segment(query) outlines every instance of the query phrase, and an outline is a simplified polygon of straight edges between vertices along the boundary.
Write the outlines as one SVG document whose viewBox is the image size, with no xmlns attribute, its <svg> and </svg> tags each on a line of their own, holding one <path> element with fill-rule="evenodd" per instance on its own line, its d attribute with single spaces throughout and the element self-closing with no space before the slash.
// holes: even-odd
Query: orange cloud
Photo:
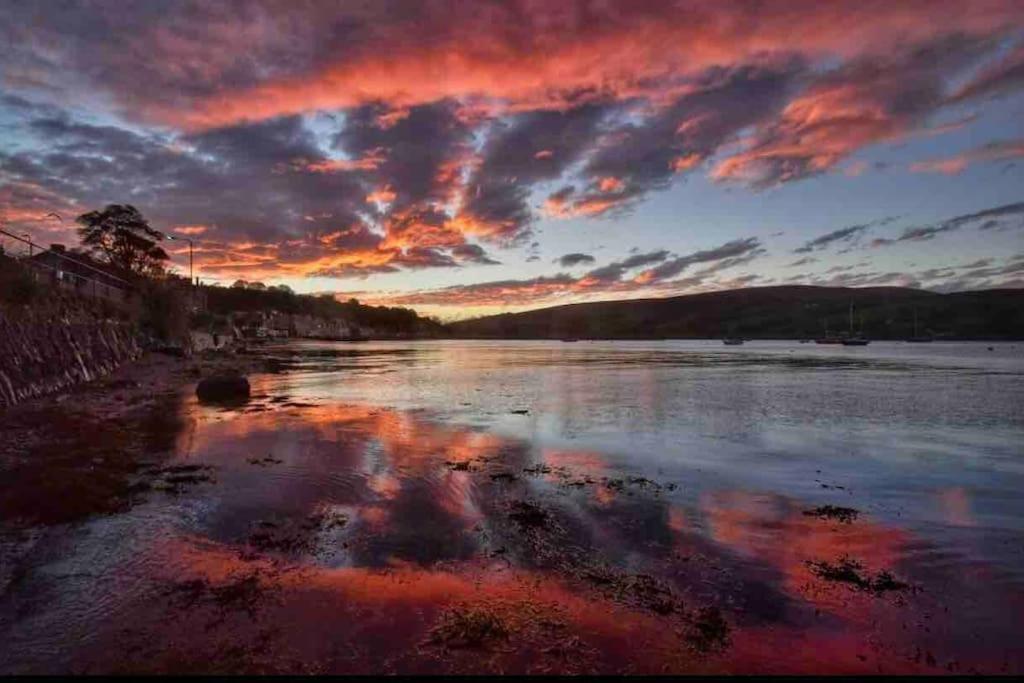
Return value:
<svg viewBox="0 0 1024 683">
<path fill-rule="evenodd" d="M 671 165 L 672 170 L 677 173 L 687 171 L 692 169 L 702 161 L 702 157 L 698 154 L 692 153 L 687 155 L 677 157 L 672 160 Z"/>
<path fill-rule="evenodd" d="M 949 175 L 957 175 L 967 168 L 969 161 L 963 158 L 950 158 L 948 159 L 939 159 L 927 161 L 913 162 L 910 166 L 911 172 L 918 172 L 939 173 Z"/>
<path fill-rule="evenodd" d="M 358 159 L 326 159 L 315 162 L 297 161 L 295 166 L 306 171 L 316 173 L 331 173 L 358 170 L 373 170 L 379 167 L 385 160 L 382 150 L 375 150 L 374 153 Z"/>
<path fill-rule="evenodd" d="M 741 2 L 609 3 L 595 4 L 500 3 L 472 13 L 427 3 L 408 21 L 379 4 L 323 9 L 315 5 L 284 22 L 273 4 L 250 13 L 175 14 L 175 30 L 138 20 L 138 30 L 116 43 L 44 25 L 33 26 L 55 45 L 62 36 L 83 43 L 51 58 L 56 72 L 32 74 L 13 65 L 10 82 L 29 91 L 34 83 L 100 90 L 120 107 L 114 114 L 170 125 L 172 132 L 38 120 L 55 133 L 57 155 L 23 154 L 4 171 L 51 188 L 0 189 L 9 221 L 49 229 L 44 214 L 104 195 L 109 180 L 130 167 L 152 198 L 155 224 L 179 226 L 180 234 L 204 237 L 214 225 L 226 242 L 195 252 L 205 273 L 257 277 L 362 276 L 405 268 L 450 267 L 461 262 L 454 250 L 470 238 L 514 245 L 528 235 L 536 216 L 531 193 L 548 182 L 565 186 L 542 203 L 541 214 L 563 218 L 604 216 L 631 206 L 714 156 L 711 178 L 767 186 L 838 168 L 863 146 L 919 134 L 939 134 L 973 119 L 929 127 L 930 117 L 952 102 L 999 92 L 1019 81 L 1020 48 L 993 47 L 1019 25 L 1024 12 L 1013 0 L 978 0 L 967 10 L 959 0 L 788 2 L 765 7 Z M 619 291 L 655 284 L 652 274 L 609 285 L 594 277 L 563 284 L 552 278 L 521 287 L 483 289 L 485 302 L 507 301 L 530 292 L 556 300 L 567 292 Z M 972 162 L 1021 156 L 1017 144 L 913 164 L 915 172 L 959 173 Z M 76 150 L 95 149 L 88 166 L 107 169 L 79 182 L 67 182 L 85 162 Z M 507 131 L 523 133 L 508 143 L 523 159 L 497 145 Z M 766 91 L 750 116 L 729 117 Z M 332 28 L 341 21 L 352 27 L 341 44 Z M 851 176 L 864 170 L 863 161 L 844 166 Z M 326 156 L 334 148 L 347 150 L 349 158 Z M 216 194 L 226 199 L 212 204 L 197 198 Z M 89 81 L 96 73 L 111 74 L 103 84 Z M 226 243 L 241 236 L 259 246 Z M 161 169 L 176 168 L 175 183 Z"/>
<path fill-rule="evenodd" d="M 1024 140 L 994 142 L 952 157 L 913 162 L 910 166 L 911 172 L 939 173 L 950 175 L 957 175 L 974 163 L 992 161 L 1005 161 L 1017 158 L 1024 157 Z"/>
<path fill-rule="evenodd" d="M 784 109 L 778 121 L 770 122 L 750 143 L 749 149 L 722 160 L 712 169 L 711 178 L 720 181 L 740 181 L 754 185 L 779 183 L 827 170 L 854 151 L 864 146 L 900 135 L 908 130 L 909 122 L 899 115 L 891 112 L 874 96 L 871 83 L 840 82 L 820 84 L 792 100 Z"/>
<path fill-rule="evenodd" d="M 996 0 L 974 2 L 968 12 L 959 2 L 915 0 L 893 3 L 876 1 L 861 2 L 793 2 L 767 9 L 741 3 L 664 5 L 622 13 L 611 8 L 595 9 L 593 19 L 585 24 L 572 8 L 538 6 L 514 14 L 510 8 L 493 7 L 476 15 L 441 15 L 427 9 L 417 26 L 434 30 L 430 41 L 409 39 L 407 25 L 364 17 L 371 29 L 318 69 L 271 77 L 255 85 L 195 98 L 190 107 L 149 106 L 146 113 L 159 120 L 194 127 L 209 127 L 311 111 L 345 108 L 372 101 L 386 101 L 400 108 L 450 97 L 478 97 L 521 109 L 565 106 L 570 92 L 611 92 L 623 97 L 642 95 L 660 99 L 666 95 L 666 82 L 713 66 L 749 62 L 771 53 L 845 57 L 888 52 L 892 46 L 930 39 L 947 32 L 952 24 L 965 35 L 984 35 L 1010 26 L 1020 17 L 1014 3 Z M 236 49 L 235 41 L 227 41 L 224 50 Z M 380 44 L 392 46 L 389 52 L 379 51 Z M 495 26 L 516 27 L 497 33 Z"/>
<path fill-rule="evenodd" d="M 179 226 L 174 228 L 173 231 L 180 234 L 191 236 L 201 235 L 205 233 L 210 229 L 209 226 L 201 225 L 188 225 L 186 226 Z"/>
<path fill-rule="evenodd" d="M 622 203 L 621 199 L 615 197 L 609 198 L 603 198 L 599 196 L 587 196 L 574 201 L 562 198 L 550 197 L 545 201 L 542 209 L 547 216 L 561 218 L 588 217 L 599 216 L 617 207 Z"/>
<path fill-rule="evenodd" d="M 365 199 L 369 203 L 388 204 L 394 201 L 397 196 L 394 191 L 387 187 L 379 188 L 368 194 Z"/>
</svg>

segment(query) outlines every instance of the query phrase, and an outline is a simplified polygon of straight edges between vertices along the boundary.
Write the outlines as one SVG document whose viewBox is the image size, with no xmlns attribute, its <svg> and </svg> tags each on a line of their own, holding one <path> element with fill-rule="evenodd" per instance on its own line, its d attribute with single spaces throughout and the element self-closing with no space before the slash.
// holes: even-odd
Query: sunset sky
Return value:
<svg viewBox="0 0 1024 683">
<path fill-rule="evenodd" d="M 159 228 L 194 240 L 197 273 L 204 282 L 254 280 L 412 308 L 447 319 L 586 300 L 656 296 L 769 284 L 899 285 L 952 290 L 1024 285 L 1024 2 L 1016 0 L 798 2 L 448 1 L 40 2 L 0 0 L 0 217 L 9 231 L 32 234 L 37 242 L 75 244 L 73 216 L 109 203 L 133 203 Z M 170 243 L 178 269 L 187 271 L 187 246 Z"/>
</svg>

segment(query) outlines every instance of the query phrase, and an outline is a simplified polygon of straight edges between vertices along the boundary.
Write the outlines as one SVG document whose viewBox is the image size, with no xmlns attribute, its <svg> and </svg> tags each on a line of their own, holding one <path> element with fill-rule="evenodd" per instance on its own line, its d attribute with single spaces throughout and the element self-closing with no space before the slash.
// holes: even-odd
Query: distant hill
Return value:
<svg viewBox="0 0 1024 683">
<path fill-rule="evenodd" d="M 450 329 L 457 338 L 581 338 L 631 339 L 744 337 L 750 339 L 812 338 L 824 335 L 826 323 L 831 333 L 848 331 L 850 305 L 855 304 L 854 325 L 871 339 L 901 339 L 912 335 L 916 309 L 919 334 L 930 333 L 941 339 L 1024 339 L 1024 290 L 1001 289 L 943 294 L 922 290 L 895 287 L 853 288 L 803 286 L 784 286 L 740 289 L 657 299 L 642 299 L 572 304 L 519 313 L 490 316 L 451 324 Z"/>
</svg>

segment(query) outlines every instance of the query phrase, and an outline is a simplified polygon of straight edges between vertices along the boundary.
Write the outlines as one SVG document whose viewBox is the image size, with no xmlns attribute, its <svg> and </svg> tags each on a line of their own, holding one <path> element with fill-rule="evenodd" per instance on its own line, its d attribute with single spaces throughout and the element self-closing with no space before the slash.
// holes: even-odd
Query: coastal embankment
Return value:
<svg viewBox="0 0 1024 683">
<path fill-rule="evenodd" d="M 125 362 L 140 357 L 141 351 L 136 328 L 128 322 L 98 318 L 83 311 L 68 308 L 58 311 L 27 310 L 14 313 L 0 309 L 0 408 L 10 406 L 27 399 L 52 393 L 107 375 Z"/>
</svg>

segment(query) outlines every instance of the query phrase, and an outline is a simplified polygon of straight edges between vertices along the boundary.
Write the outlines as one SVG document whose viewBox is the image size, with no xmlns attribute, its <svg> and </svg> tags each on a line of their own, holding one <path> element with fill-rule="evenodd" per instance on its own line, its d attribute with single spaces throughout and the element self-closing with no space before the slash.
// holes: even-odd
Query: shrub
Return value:
<svg viewBox="0 0 1024 683">
<path fill-rule="evenodd" d="M 13 305 L 27 305 L 36 300 L 40 293 L 40 286 L 35 280 L 31 272 L 12 260 L 0 257 L 0 301 Z"/>
<path fill-rule="evenodd" d="M 189 317 L 187 307 L 187 295 L 179 288 L 163 281 L 148 281 L 142 287 L 142 308 L 141 323 L 142 329 L 158 340 L 168 343 L 187 345 L 189 326 Z"/>
</svg>

